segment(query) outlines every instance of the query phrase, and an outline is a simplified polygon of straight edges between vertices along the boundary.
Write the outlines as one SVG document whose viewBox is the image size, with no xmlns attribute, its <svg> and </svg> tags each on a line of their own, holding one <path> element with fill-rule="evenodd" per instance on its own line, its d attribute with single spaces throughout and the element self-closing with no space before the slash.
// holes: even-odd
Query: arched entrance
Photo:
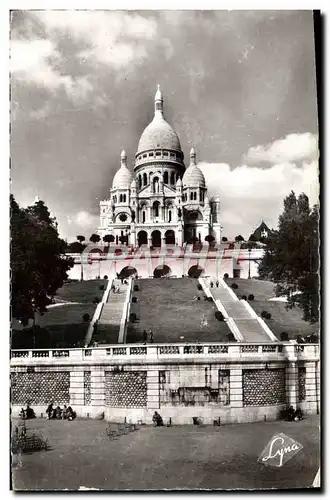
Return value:
<svg viewBox="0 0 330 500">
<path fill-rule="evenodd" d="M 160 278 L 166 276 L 170 276 L 172 272 L 170 268 L 166 265 L 161 265 L 157 267 L 156 267 L 153 273 L 154 278 Z"/>
<path fill-rule="evenodd" d="M 160 247 L 161 245 L 161 232 L 158 230 L 154 230 L 151 234 L 152 242 L 152 246 L 155 247 Z"/>
<path fill-rule="evenodd" d="M 166 244 L 170 244 L 174 245 L 175 243 L 175 234 L 173 230 L 167 230 L 165 233 L 165 242 Z"/>
<path fill-rule="evenodd" d="M 142 231 L 139 231 L 137 236 L 138 238 L 138 244 L 139 246 L 143 245 L 147 245 L 148 243 L 148 235 L 146 231 L 140 230 Z"/>
<path fill-rule="evenodd" d="M 120 279 L 124 279 L 138 274 L 136 269 L 135 268 L 130 266 L 126 266 L 120 271 L 119 276 Z"/>
<path fill-rule="evenodd" d="M 192 278 L 198 278 L 204 273 L 204 269 L 197 265 L 195 265 L 191 267 L 190 268 L 188 271 L 188 276 Z"/>
</svg>

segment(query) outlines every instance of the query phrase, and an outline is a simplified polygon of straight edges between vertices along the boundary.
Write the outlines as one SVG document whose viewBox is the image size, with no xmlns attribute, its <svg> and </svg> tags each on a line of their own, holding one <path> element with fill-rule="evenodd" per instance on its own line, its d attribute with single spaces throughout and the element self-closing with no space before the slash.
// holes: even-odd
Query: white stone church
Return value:
<svg viewBox="0 0 330 500">
<path fill-rule="evenodd" d="M 155 107 L 154 118 L 141 135 L 135 159 L 134 173 L 127 167 L 127 156 L 124 150 L 121 154 L 121 165 L 114 177 L 109 199 L 100 202 L 100 226 L 96 232 L 103 238 L 107 234 L 113 235 L 116 243 L 124 242 L 130 245 L 139 246 L 146 244 L 153 247 L 167 244 L 174 244 L 180 246 L 184 243 L 203 242 L 206 236 L 212 235 L 218 243 L 221 238 L 220 211 L 220 199 L 209 200 L 204 175 L 196 163 L 196 154 L 193 147 L 190 152 L 190 166 L 186 168 L 184 162 L 184 156 L 177 133 L 173 129 L 163 117 L 163 99 L 159 86 L 155 98 Z"/>
</svg>

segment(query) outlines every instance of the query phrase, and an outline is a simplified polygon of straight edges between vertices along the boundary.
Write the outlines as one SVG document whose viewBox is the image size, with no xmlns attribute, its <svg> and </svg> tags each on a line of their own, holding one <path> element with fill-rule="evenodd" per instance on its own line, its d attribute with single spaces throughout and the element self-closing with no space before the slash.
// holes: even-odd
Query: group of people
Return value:
<svg viewBox="0 0 330 500">
<path fill-rule="evenodd" d="M 145 329 L 143 332 L 143 342 L 145 345 L 148 341 L 149 339 L 149 343 L 153 343 L 154 337 L 152 330 L 149 330 L 148 333 Z"/>
<path fill-rule="evenodd" d="M 290 406 L 287 413 L 288 413 L 288 420 L 293 422 L 294 421 L 301 421 L 303 418 L 302 412 L 299 408 L 296 410 L 294 410 L 293 406 Z"/>
<path fill-rule="evenodd" d="M 28 419 L 32 419 L 36 418 L 36 416 L 34 411 L 27 403 L 27 405 L 26 409 L 23 408 L 22 407 L 19 415 L 20 417 L 21 418 L 25 420 Z"/>
<path fill-rule="evenodd" d="M 65 404 L 62 410 L 60 406 L 58 406 L 55 408 L 53 407 L 53 403 L 50 403 L 46 410 L 47 418 L 49 419 L 53 419 L 64 420 L 66 419 L 70 421 L 74 420 L 76 417 L 76 412 L 74 411 L 73 410 L 71 406 L 67 407 Z"/>
<path fill-rule="evenodd" d="M 211 280 L 210 285 L 210 287 L 213 288 L 214 284 Z M 216 287 L 219 287 L 219 281 L 216 281 Z"/>
</svg>

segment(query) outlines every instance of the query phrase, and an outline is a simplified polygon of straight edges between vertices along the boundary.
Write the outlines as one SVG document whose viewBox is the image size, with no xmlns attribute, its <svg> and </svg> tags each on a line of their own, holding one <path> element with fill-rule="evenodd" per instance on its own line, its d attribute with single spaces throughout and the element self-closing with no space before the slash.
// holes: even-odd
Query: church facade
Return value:
<svg viewBox="0 0 330 500">
<path fill-rule="evenodd" d="M 114 177 L 109 198 L 100 202 L 100 225 L 97 232 L 102 238 L 106 235 L 112 235 L 116 244 L 123 243 L 138 246 L 145 244 L 155 247 L 169 244 L 181 246 L 185 243 L 203 242 L 207 236 L 213 236 L 216 243 L 221 241 L 220 204 L 219 198 L 209 200 L 204 175 L 197 165 L 195 149 L 191 148 L 189 167 L 185 167 L 183 154 L 178 136 L 165 119 L 163 112 L 163 98 L 159 86 L 155 96 L 154 118 L 141 135 L 137 150 L 133 172 L 127 167 L 127 156 L 124 150 L 121 154 L 121 165 Z"/>
</svg>

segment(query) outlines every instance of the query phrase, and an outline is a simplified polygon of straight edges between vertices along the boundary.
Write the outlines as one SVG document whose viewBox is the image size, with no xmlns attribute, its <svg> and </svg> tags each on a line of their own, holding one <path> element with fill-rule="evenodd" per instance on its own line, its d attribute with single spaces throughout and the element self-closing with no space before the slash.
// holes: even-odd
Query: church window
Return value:
<svg viewBox="0 0 330 500">
<path fill-rule="evenodd" d="M 123 202 L 122 201 L 122 194 L 120 194 L 119 197 L 119 203 Z"/>
<path fill-rule="evenodd" d="M 147 184 L 147 175 L 145 172 L 143 175 L 143 185 L 146 186 Z"/>
<path fill-rule="evenodd" d="M 123 213 L 121 214 L 120 214 L 119 218 L 121 222 L 125 222 L 127 219 L 127 215 Z"/>
<path fill-rule="evenodd" d="M 170 153 L 170 157 L 175 159 L 175 154 L 174 153 Z"/>
<path fill-rule="evenodd" d="M 171 210 L 169 210 L 168 215 L 168 222 L 170 223 L 172 218 L 172 214 Z"/>
<path fill-rule="evenodd" d="M 175 176 L 174 172 L 171 172 L 170 180 L 170 184 L 173 185 L 174 185 L 175 181 Z"/>
<path fill-rule="evenodd" d="M 167 152 L 163 152 L 163 156 L 166 157 L 170 156 L 169 155 L 169 153 Z"/>
<path fill-rule="evenodd" d="M 144 210 L 143 209 L 142 216 L 142 222 L 145 223 L 146 219 L 146 214 Z"/>
<path fill-rule="evenodd" d="M 139 190 L 141 188 L 142 184 L 142 178 L 140 174 L 138 177 L 138 182 Z"/>
<path fill-rule="evenodd" d="M 157 193 L 159 192 L 159 178 L 157 177 L 156 176 L 153 180 L 153 184 L 154 192 Z"/>
<path fill-rule="evenodd" d="M 166 170 L 164 173 L 164 183 L 167 184 L 168 184 L 168 173 Z"/>
<path fill-rule="evenodd" d="M 196 202 L 197 198 L 197 194 L 198 193 L 194 192 L 194 199 Z"/>
<path fill-rule="evenodd" d="M 192 202 L 193 198 L 193 192 L 191 192 L 190 195 L 190 199 Z"/>
<path fill-rule="evenodd" d="M 179 173 L 177 173 L 176 177 L 176 181 L 178 181 L 179 177 Z"/>
<path fill-rule="evenodd" d="M 161 152 L 159 151 L 157 151 L 156 154 L 157 157 L 161 156 Z"/>
<path fill-rule="evenodd" d="M 153 152 L 150 152 L 149 155 L 149 157 L 153 157 L 154 156 Z"/>
<path fill-rule="evenodd" d="M 159 202 L 155 201 L 157 202 L 154 202 L 153 206 L 154 216 L 157 217 L 159 216 Z"/>
<path fill-rule="evenodd" d="M 143 154 L 143 158 L 147 158 L 147 154 Z"/>
</svg>

